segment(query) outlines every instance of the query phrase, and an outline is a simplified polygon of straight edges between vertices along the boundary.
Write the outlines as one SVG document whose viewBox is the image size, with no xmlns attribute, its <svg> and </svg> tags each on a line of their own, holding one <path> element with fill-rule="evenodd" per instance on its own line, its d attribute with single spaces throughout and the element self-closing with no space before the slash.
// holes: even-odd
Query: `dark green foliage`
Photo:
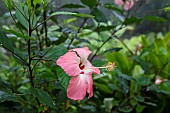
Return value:
<svg viewBox="0 0 170 113">
<path fill-rule="evenodd" d="M 170 89 L 170 33 L 167 33 L 169 26 L 164 24 L 168 22 L 168 17 L 165 13 L 169 12 L 169 7 L 166 6 L 158 11 L 163 13 L 164 17 L 159 16 L 147 15 L 145 11 L 137 13 L 146 3 L 154 4 L 153 2 L 138 0 L 132 9 L 125 11 L 122 6 L 116 5 L 113 0 L 111 2 L 102 0 L 81 0 L 73 2 L 66 1 L 34 0 L 19 1 L 5 0 L 4 1 L 8 10 L 1 18 L 2 28 L 0 28 L 0 42 L 1 46 L 0 51 L 0 113 L 86 113 L 169 113 Z M 79 101 L 70 100 L 67 96 L 67 88 L 71 77 L 67 75 L 63 69 L 56 65 L 56 60 L 67 52 L 71 48 L 85 47 L 86 45 L 92 52 L 89 57 L 89 61 L 96 67 L 100 67 L 100 75 L 93 75 L 93 97 L 88 100 L 88 93 L 83 100 Z M 162 31 L 158 33 L 139 34 L 136 27 L 146 21 L 153 23 L 159 23 L 162 27 Z M 116 67 L 110 71 L 104 67 L 108 67 L 108 62 L 115 63 Z M 150 30 L 151 26 L 145 29 Z M 129 39 L 124 39 L 128 35 Z M 137 37 L 133 34 L 138 34 Z M 149 10 L 147 12 L 153 12 Z"/>
</svg>

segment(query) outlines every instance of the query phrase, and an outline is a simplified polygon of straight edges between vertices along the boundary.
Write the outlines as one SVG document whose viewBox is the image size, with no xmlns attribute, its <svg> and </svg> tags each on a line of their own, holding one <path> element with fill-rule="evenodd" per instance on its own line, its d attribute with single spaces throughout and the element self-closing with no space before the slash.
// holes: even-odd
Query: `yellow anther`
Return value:
<svg viewBox="0 0 170 113">
<path fill-rule="evenodd" d="M 116 63 L 108 62 L 109 63 L 105 66 L 109 72 L 110 71 L 111 71 L 115 69 L 116 65 Z"/>
</svg>

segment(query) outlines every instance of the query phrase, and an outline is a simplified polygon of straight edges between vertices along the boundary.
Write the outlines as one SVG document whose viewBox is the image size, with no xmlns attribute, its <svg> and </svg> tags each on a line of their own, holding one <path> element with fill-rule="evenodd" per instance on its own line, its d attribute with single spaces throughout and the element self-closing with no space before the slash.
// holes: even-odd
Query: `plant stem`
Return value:
<svg viewBox="0 0 170 113">
<path fill-rule="evenodd" d="M 89 18 L 85 18 L 77 31 L 77 32 L 74 37 L 73 36 L 67 48 L 68 49 L 69 49 L 72 43 L 77 36 L 79 32 L 80 34 L 80 31 L 83 26 L 87 20 Z"/>
<path fill-rule="evenodd" d="M 91 58 L 90 61 L 92 61 L 93 60 L 96 55 L 97 57 L 97 54 L 102 47 L 111 39 L 112 39 L 112 36 L 118 31 L 123 28 L 123 24 L 122 23 L 121 28 L 120 26 L 117 30 L 113 31 L 113 33 L 100 45 L 96 50 L 94 54 Z"/>
<path fill-rule="evenodd" d="M 47 27 L 47 22 L 44 20 L 48 19 L 46 17 L 46 11 L 44 9 L 43 14 L 44 24 L 45 36 L 45 43 L 48 48 L 49 45 L 47 35 L 48 32 Z"/>
<path fill-rule="evenodd" d="M 120 41 L 123 45 L 131 54 L 131 55 L 135 55 L 129 47 L 124 43 L 122 39 L 115 35 L 113 36 Z"/>
<path fill-rule="evenodd" d="M 34 76 L 33 75 L 33 71 L 31 67 L 31 60 L 32 62 L 31 53 L 31 41 L 29 38 L 27 42 L 28 50 L 28 64 L 29 76 L 31 84 L 32 87 L 35 88 L 34 81 L 33 83 Z M 31 28 L 31 22 L 29 18 L 28 22 L 29 24 L 28 34 L 31 38 L 32 29 Z M 40 103 L 37 97 L 36 96 L 36 100 L 39 106 L 40 106 Z"/>
</svg>

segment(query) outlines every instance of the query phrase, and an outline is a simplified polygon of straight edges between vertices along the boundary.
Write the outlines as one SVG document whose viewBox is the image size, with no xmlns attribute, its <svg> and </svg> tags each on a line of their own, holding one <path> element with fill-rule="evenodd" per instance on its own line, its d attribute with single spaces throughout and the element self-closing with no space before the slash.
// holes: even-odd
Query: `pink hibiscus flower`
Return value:
<svg viewBox="0 0 170 113">
<path fill-rule="evenodd" d="M 119 5 L 123 5 L 124 9 L 127 10 L 131 9 L 132 8 L 134 4 L 134 0 L 116 0 L 115 1 L 114 0 L 115 4 Z M 137 0 L 135 0 L 135 1 L 139 1 Z"/>
<path fill-rule="evenodd" d="M 67 97 L 74 100 L 81 100 L 86 96 L 86 92 L 88 92 L 89 96 L 87 97 L 89 98 L 93 96 L 93 85 L 92 74 L 100 74 L 100 70 L 96 67 L 92 66 L 92 64 L 87 60 L 89 55 L 92 52 L 86 47 L 82 47 L 84 48 L 78 48 L 69 50 L 66 54 L 60 57 L 56 62 L 56 64 L 60 66 L 66 73 L 67 74 L 72 77 L 69 82 L 69 84 L 67 90 Z"/>
</svg>

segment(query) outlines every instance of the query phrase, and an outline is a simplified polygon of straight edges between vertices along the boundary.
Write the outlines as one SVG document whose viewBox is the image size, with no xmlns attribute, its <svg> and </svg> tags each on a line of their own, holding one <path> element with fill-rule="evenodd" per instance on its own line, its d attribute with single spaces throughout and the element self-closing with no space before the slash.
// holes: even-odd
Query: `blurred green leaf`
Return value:
<svg viewBox="0 0 170 113">
<path fill-rule="evenodd" d="M 41 104 L 48 106 L 55 109 L 56 107 L 54 102 L 47 92 L 44 91 L 40 89 L 34 88 L 31 87 L 30 90 L 33 96 L 38 98 L 40 100 Z"/>
<path fill-rule="evenodd" d="M 87 110 L 91 112 L 96 112 L 97 110 L 94 106 L 84 105 L 79 107 L 83 109 L 83 110 Z"/>
<path fill-rule="evenodd" d="M 8 91 L 9 90 L 1 91 L 0 89 L 0 103 L 1 103 L 5 101 L 11 101 L 18 102 L 17 98 L 16 97 L 13 93 Z"/>
<path fill-rule="evenodd" d="M 119 107 L 119 111 L 123 112 L 124 113 L 128 113 L 132 111 L 134 109 L 130 106 L 122 106 L 124 107 Z"/>
<path fill-rule="evenodd" d="M 56 61 L 59 57 L 67 52 L 67 48 L 62 46 L 56 46 L 52 47 L 48 47 L 43 50 L 42 54 L 45 54 L 45 57 L 49 58 Z"/>
<path fill-rule="evenodd" d="M 130 81 L 134 79 L 132 77 L 122 73 L 119 69 L 115 69 L 116 73 L 117 71 L 118 76 L 119 76 L 127 80 L 131 80 Z"/>
<path fill-rule="evenodd" d="M 136 108 L 136 112 L 139 113 L 141 113 L 146 106 L 145 106 L 138 104 Z"/>
<path fill-rule="evenodd" d="M 163 8 L 164 11 L 170 11 L 170 6 Z"/>
<path fill-rule="evenodd" d="M 75 4 L 69 3 L 71 4 L 65 4 L 62 6 L 60 7 L 63 8 L 71 8 L 69 9 L 74 8 L 84 8 L 84 6 L 79 4 Z"/>
<path fill-rule="evenodd" d="M 97 0 L 81 0 L 81 1 L 85 6 L 86 4 L 89 8 L 93 8 L 96 4 L 97 6 Z"/>
<path fill-rule="evenodd" d="M 6 5 L 9 9 L 10 11 L 12 8 L 12 1 L 10 0 L 3 0 L 6 4 Z"/>
<path fill-rule="evenodd" d="M 106 112 L 110 113 L 112 108 L 113 108 L 113 102 L 114 98 L 104 98 L 104 101 L 103 101 Z"/>
<path fill-rule="evenodd" d="M 113 30 L 115 29 L 115 26 L 110 25 L 112 26 L 106 26 L 102 25 L 100 26 L 95 28 L 94 31 L 99 32 L 106 31 L 110 30 L 108 31 Z"/>
<path fill-rule="evenodd" d="M 53 44 L 58 45 L 65 42 L 69 36 L 64 34 L 62 34 L 59 38 L 58 40 L 52 42 Z"/>
<path fill-rule="evenodd" d="M 27 39 L 35 40 L 36 39 L 29 36 L 26 34 L 22 34 L 21 32 L 13 30 L 14 29 L 4 29 L 5 31 L 13 34 L 17 36 L 18 37 L 22 38 Z"/>
<path fill-rule="evenodd" d="M 27 29 L 28 29 L 29 25 L 25 14 L 23 8 L 22 10 L 22 6 L 19 11 L 17 8 L 15 15 L 16 13 L 16 16 L 19 22 Z"/>
<path fill-rule="evenodd" d="M 147 74 L 151 73 L 150 72 L 149 68 L 149 64 L 140 58 L 141 57 L 136 56 L 135 59 L 135 61 L 139 63 L 139 64 L 145 72 Z"/>
<path fill-rule="evenodd" d="M 61 84 L 64 88 L 66 90 L 67 90 L 68 84 L 71 77 L 67 75 L 63 69 L 61 67 L 57 66 L 56 70 L 57 76 Z"/>
<path fill-rule="evenodd" d="M 51 17 L 57 15 L 68 15 L 80 17 L 89 18 L 93 18 L 94 16 L 87 14 L 82 14 L 73 12 L 61 11 L 57 11 L 59 12 L 55 12 L 50 15 Z"/>
<path fill-rule="evenodd" d="M 15 52 L 14 51 L 13 45 L 11 41 L 4 32 L 0 29 L 0 46 L 6 47 L 4 48 L 7 49 L 11 51 L 11 52 Z"/>
<path fill-rule="evenodd" d="M 150 84 L 151 80 L 150 78 L 143 76 L 138 76 L 137 81 L 141 86 L 146 86 Z"/>
<path fill-rule="evenodd" d="M 125 25 L 136 23 L 140 23 L 143 19 L 134 17 L 133 16 L 131 17 L 126 19 L 124 22 Z"/>
<path fill-rule="evenodd" d="M 116 11 L 120 13 L 123 13 L 123 10 L 119 9 L 120 8 L 115 7 L 115 5 L 111 3 L 110 4 L 108 3 L 103 5 L 105 6 L 104 7 L 108 9 L 110 9 Z"/>
<path fill-rule="evenodd" d="M 106 24 L 107 20 L 104 14 L 101 10 L 97 8 L 93 8 L 92 11 L 92 15 L 93 15 L 95 20 L 98 22 L 105 22 Z"/>
<path fill-rule="evenodd" d="M 102 84 L 96 83 L 96 87 L 103 92 L 108 94 L 112 94 L 113 93 L 111 89 L 105 84 Z"/>
<path fill-rule="evenodd" d="M 167 20 L 165 18 L 156 16 L 146 16 L 142 19 L 155 22 L 166 22 Z"/>
<path fill-rule="evenodd" d="M 34 0 L 33 3 L 35 7 L 38 3 L 42 3 L 44 1 L 42 0 Z"/>
</svg>

